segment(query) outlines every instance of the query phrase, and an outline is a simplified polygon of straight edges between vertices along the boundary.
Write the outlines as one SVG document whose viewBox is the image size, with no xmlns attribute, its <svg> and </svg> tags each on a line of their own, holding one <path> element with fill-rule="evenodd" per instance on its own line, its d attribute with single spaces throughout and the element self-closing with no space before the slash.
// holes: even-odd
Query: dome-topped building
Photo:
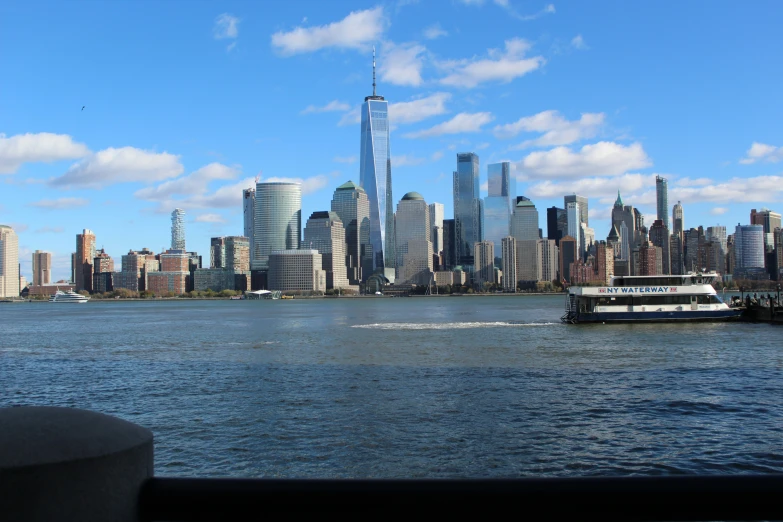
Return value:
<svg viewBox="0 0 783 522">
<path fill-rule="evenodd" d="M 424 200 L 423 196 L 419 193 L 414 191 L 415 192 L 410 192 L 405 194 L 402 198 L 402 201 L 420 200 L 422 201 Z"/>
</svg>

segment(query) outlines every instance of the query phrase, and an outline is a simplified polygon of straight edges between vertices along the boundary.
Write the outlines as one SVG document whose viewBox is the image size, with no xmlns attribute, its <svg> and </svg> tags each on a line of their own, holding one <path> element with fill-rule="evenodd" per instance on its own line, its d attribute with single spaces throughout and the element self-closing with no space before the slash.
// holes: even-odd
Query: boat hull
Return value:
<svg viewBox="0 0 783 522">
<path fill-rule="evenodd" d="M 726 310 L 697 310 L 679 311 L 611 312 L 581 313 L 573 319 L 573 323 L 603 323 L 658 322 L 698 322 L 729 321 L 739 319 L 742 313 L 740 309 L 730 309 Z"/>
</svg>

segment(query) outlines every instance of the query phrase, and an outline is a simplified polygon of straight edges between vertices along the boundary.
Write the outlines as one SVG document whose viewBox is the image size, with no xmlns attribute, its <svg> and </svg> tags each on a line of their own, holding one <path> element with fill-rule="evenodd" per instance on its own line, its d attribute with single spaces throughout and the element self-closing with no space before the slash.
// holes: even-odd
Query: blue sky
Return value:
<svg viewBox="0 0 783 522">
<path fill-rule="evenodd" d="M 781 2 L 523 2 L 516 0 L 403 0 L 383 2 L 170 2 L 2 2 L 0 10 L 0 223 L 13 225 L 19 233 L 22 273 L 30 278 L 30 252 L 37 249 L 54 252 L 54 278 L 67 278 L 76 234 L 89 227 L 97 234 L 97 244 L 117 260 L 130 249 L 169 247 L 171 209 L 181 207 L 187 210 L 187 246 L 207 256 L 210 236 L 242 234 L 241 188 L 261 179 L 296 178 L 304 182 L 303 221 L 315 210 L 327 209 L 335 187 L 350 179 L 358 182 L 358 107 L 371 90 L 372 45 L 378 52 L 378 90 L 390 103 L 394 199 L 415 190 L 429 202 L 442 202 L 451 218 L 451 178 L 458 152 L 477 152 L 484 182 L 488 162 L 512 161 L 520 193 L 534 199 L 546 232 L 545 207 L 562 204 L 562 195 L 576 192 L 590 198 L 590 222 L 600 239 L 607 235 L 609 209 L 619 188 L 626 203 L 640 207 L 651 225 L 655 210 L 655 174 L 669 178 L 669 204 L 683 200 L 686 226 L 748 223 L 750 208 L 783 209 L 783 105 L 780 101 L 783 10 Z"/>
</svg>

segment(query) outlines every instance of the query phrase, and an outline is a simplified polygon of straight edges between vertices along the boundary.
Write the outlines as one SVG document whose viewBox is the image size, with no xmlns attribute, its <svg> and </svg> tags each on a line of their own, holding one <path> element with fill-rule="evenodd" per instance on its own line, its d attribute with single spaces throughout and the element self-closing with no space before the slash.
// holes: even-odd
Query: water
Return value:
<svg viewBox="0 0 783 522">
<path fill-rule="evenodd" d="M 465 297 L 440 298 L 241 301 L 94 302 L 83 305 L 29 304 L 0 305 L 0 407 L 18 404 L 80 407 L 115 415 L 150 428 L 155 434 L 156 474 L 167 476 L 300 477 L 494 477 L 783 472 L 783 330 L 776 326 L 745 324 L 621 325 L 560 325 L 563 297 Z"/>
</svg>

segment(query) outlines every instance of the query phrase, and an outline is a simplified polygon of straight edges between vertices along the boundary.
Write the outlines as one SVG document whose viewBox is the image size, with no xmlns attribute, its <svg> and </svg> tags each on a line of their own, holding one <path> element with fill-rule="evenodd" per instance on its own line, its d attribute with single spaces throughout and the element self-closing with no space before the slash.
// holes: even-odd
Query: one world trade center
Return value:
<svg viewBox="0 0 783 522">
<path fill-rule="evenodd" d="M 373 273 L 380 273 L 393 283 L 395 276 L 395 237 L 390 154 L 390 137 L 388 113 L 388 103 L 383 96 L 376 95 L 375 70 L 375 52 L 373 48 L 373 94 L 366 97 L 362 106 L 361 119 L 360 170 L 360 183 L 368 195 L 370 210 L 370 235 L 369 240 L 372 251 Z M 365 277 L 372 275 L 368 273 Z"/>
</svg>

